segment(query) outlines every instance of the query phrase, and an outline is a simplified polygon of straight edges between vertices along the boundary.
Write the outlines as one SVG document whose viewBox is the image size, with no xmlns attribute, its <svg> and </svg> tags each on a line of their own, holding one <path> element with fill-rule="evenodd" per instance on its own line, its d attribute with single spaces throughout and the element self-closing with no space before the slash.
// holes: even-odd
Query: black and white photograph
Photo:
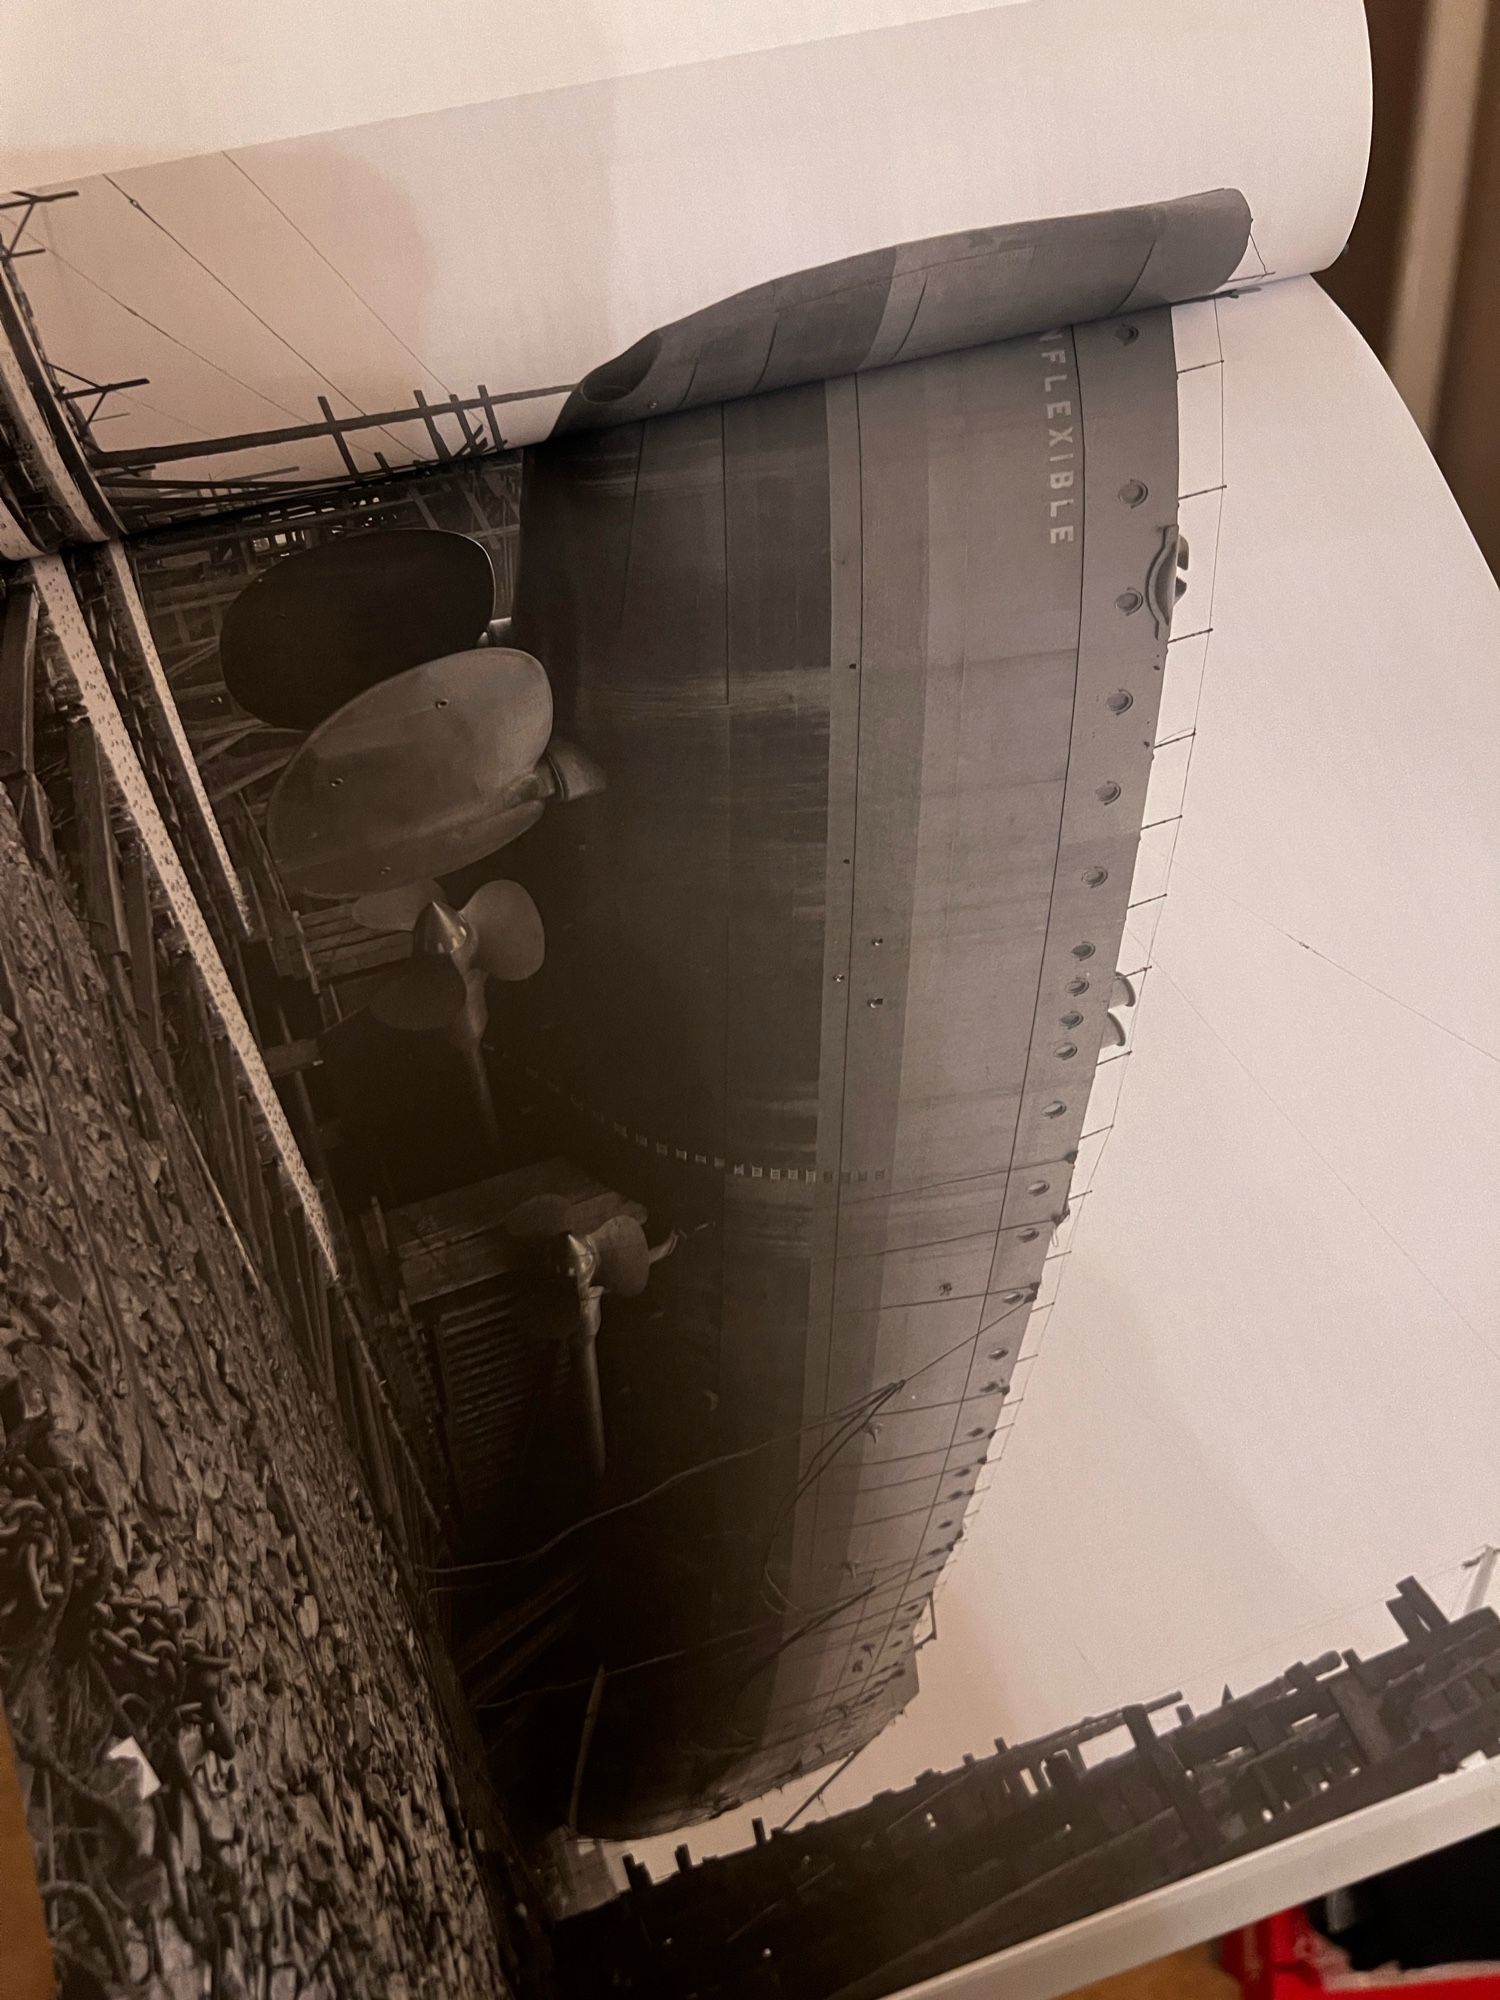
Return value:
<svg viewBox="0 0 1500 2000">
<path fill-rule="evenodd" d="M 781 0 L 326 5 L 27 2 L 0 36 L 7 95 L 0 201 L 0 1995 L 17 2000 L 880 2000 L 887 1995 L 1283 2000 L 1352 1982 L 1500 1989 L 1486 1890 L 1500 1808 L 1500 1290 L 1496 1270 L 1500 469 L 1473 446 L 1497 397 L 1478 339 L 1500 183 L 1500 27 L 1469 1 Z"/>
</svg>

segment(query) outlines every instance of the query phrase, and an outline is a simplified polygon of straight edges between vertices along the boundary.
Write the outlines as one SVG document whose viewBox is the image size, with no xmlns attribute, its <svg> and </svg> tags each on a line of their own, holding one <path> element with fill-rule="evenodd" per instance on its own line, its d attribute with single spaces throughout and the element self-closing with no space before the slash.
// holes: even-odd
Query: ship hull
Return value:
<svg viewBox="0 0 1500 2000">
<path fill-rule="evenodd" d="M 700 1818 L 856 1748 L 911 1699 L 916 1629 L 975 1492 L 1067 1188 L 1108 1006 L 1145 792 L 1167 617 L 1152 578 L 1176 531 L 1176 386 L 1169 313 L 1150 312 L 564 440 L 528 455 L 512 642 L 546 662 L 559 725 L 606 769 L 608 790 L 537 827 L 506 859 L 535 895 L 549 934 L 543 973 L 496 998 L 496 1094 L 683 1238 L 638 1300 L 608 1300 L 600 1351 L 611 1503 L 633 1502 L 600 1525 L 592 1598 L 602 1679 L 577 1772 L 577 1823 L 600 1834 L 636 1834 Z"/>
</svg>

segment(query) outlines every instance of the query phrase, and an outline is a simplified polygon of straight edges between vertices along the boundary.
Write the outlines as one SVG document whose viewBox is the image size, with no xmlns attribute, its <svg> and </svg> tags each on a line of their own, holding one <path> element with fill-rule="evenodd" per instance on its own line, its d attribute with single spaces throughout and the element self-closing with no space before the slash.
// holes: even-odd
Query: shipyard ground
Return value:
<svg viewBox="0 0 1500 2000">
<path fill-rule="evenodd" d="M 34 866 L 0 795 L 0 1671 L 62 1994 L 236 2000 L 489 2000 L 541 1979 L 527 1884 L 494 1815 L 473 1804 L 463 1720 L 332 1408 L 311 1381 L 275 1287 L 244 1254 L 179 1110 L 110 1007 L 109 982 L 59 884 Z M 107 1753 L 130 1736 L 141 1744 L 153 1777 Z"/>
</svg>

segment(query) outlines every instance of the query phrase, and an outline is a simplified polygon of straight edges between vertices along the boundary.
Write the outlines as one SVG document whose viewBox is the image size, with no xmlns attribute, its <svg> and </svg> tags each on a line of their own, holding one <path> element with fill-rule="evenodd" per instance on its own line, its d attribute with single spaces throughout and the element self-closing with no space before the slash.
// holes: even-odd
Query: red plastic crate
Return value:
<svg viewBox="0 0 1500 2000">
<path fill-rule="evenodd" d="M 1317 1932 L 1301 1909 L 1283 1912 L 1225 1937 L 1220 1954 L 1224 1970 L 1237 1981 L 1246 2000 L 1311 2000 L 1311 1995 L 1375 1993 L 1414 1989 L 1413 2000 L 1500 2000 L 1500 1964 L 1430 1968 L 1409 1972 L 1352 1973 L 1345 1968 L 1337 1952 Z"/>
</svg>

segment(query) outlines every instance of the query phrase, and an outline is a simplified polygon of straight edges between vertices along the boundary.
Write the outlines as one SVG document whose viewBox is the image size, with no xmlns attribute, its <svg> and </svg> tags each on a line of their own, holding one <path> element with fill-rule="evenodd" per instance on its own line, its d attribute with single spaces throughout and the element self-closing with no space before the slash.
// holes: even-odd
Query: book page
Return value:
<svg viewBox="0 0 1500 2000">
<path fill-rule="evenodd" d="M 0 23 L 0 179 L 29 186 L 506 98 L 518 97 L 839 36 L 1003 9 L 1054 17 L 1043 30 L 1074 77 L 1087 66 L 1083 32 L 1056 0 L 736 0 L 733 6 L 662 0 L 643 8 L 617 0 L 565 0 L 492 8 L 477 0 L 430 0 L 417 37 L 407 0 L 325 0 L 314 10 L 290 0 L 224 0 L 208 11 L 187 0 L 128 0 L 103 11 L 82 0 L 17 0 Z M 1187 0 L 1170 11 L 1173 44 L 1192 76 L 1214 76 L 1229 121 L 1275 118 L 1284 99 L 1289 134 L 1320 104 L 1335 148 L 1361 140 L 1330 82 L 1329 55 L 1343 56 L 1359 15 L 1340 0 L 1314 10 L 1268 3 L 1252 26 L 1228 0 Z M 1108 39 L 1149 50 L 1169 9 L 1134 4 Z M 1148 122 L 1122 101 L 1110 123 L 1131 148 L 1148 141 Z"/>
<path fill-rule="evenodd" d="M 132 1111 L 118 1083 L 118 1134 L 184 1129 L 227 1224 L 193 1224 L 244 1264 L 241 1332 L 192 1360 L 257 1426 L 162 1385 L 153 1435 L 184 1468 L 316 1463 L 271 1373 L 331 1440 L 336 1409 L 382 1508 L 383 1544 L 323 1488 L 314 1536 L 285 1535 L 309 1582 L 293 1601 L 253 1539 L 287 1641 L 375 1625 L 361 1558 L 340 1562 L 359 1611 L 313 1579 L 299 1541 L 395 1554 L 463 1681 L 463 1777 L 484 1773 L 562 1909 L 627 1895 L 551 1930 L 569 1996 L 763 1984 L 766 1959 L 818 1966 L 822 1996 L 866 2000 L 1154 1894 L 1202 1897 L 1269 1846 L 1358 1873 L 1365 1807 L 1416 1846 L 1456 1827 L 1437 1776 L 1496 1744 L 1500 1619 L 1481 1607 L 1494 1573 L 1490 829 L 1500 603 L 1393 389 L 1309 279 L 971 345 L 457 455 L 408 476 L 268 495 L 5 578 L 5 659 L 19 829 L 7 881 L 75 895 L 171 1082 Z M 237 1796 L 275 1800 L 274 1834 L 245 1848 L 243 1903 L 257 1955 L 280 1946 L 286 1854 L 313 1853 L 325 1815 L 286 1825 L 306 1763 L 284 1728 L 288 1678 L 229 1684 Z M 430 1962 L 453 1991 L 485 1993 L 427 1918 L 464 1888 L 467 1850 L 435 1763 L 420 1836 L 451 1858 L 429 1874 L 391 1859 L 338 1877 L 340 1908 L 386 1903 L 384 1986 Z M 231 1676 L 247 1650 L 207 1506 L 157 1514 L 150 1545 L 193 1576 Z M 301 1711 L 356 1799 L 358 1757 L 344 1757 L 353 1685 L 330 1650 L 299 1654 Z M 65 1320 L 10 1343 L 28 1383 L 62 1411 L 110 1407 L 98 1369 L 56 1388 Z M 137 1510 L 126 1442 L 100 1420 L 72 1431 L 127 1523 Z M 211 1300 L 142 1352 L 157 1384 L 189 1359 Z M 896 352 L 958 294 L 922 285 Z M 27 1051 L 39 1047 L 39 1004 L 7 973 Z M 378 1763 L 414 1775 L 421 1712 Z M 1489 1771 L 1458 1772 L 1466 1814 L 1495 1799 Z M 48 992 L 40 923 L 11 936 Z M 739 365 L 744 327 L 705 355 Z"/>
<path fill-rule="evenodd" d="M 225 0 L 208 10 L 189 0 L 128 0 L 102 11 L 85 0 L 15 0 L 0 21 L 0 91 L 8 91 L 0 124 L 0 178 L 32 186 L 105 172 L 571 86 L 1029 0 L 735 0 L 733 5 L 667 0 L 636 7 L 606 0 L 552 0 L 494 7 L 481 0 L 427 0 L 418 29 L 409 0 L 323 0 L 313 9 L 296 0 Z"/>
<path fill-rule="evenodd" d="M 818 1800 L 813 1823 L 935 1769 L 1169 1692 L 1202 1712 L 1326 1651 L 1394 1644 L 1386 1603 L 1399 1576 L 1414 1574 L 1450 1616 L 1484 1603 L 1498 1500 L 1488 1433 L 1500 1381 L 1500 1286 L 1489 1247 L 1500 1194 L 1500 1051 L 1490 1001 L 1500 974 L 1494 927 L 1475 920 L 1500 904 L 1500 851 L 1490 813 L 1494 745 L 1500 741 L 1500 594 L 1415 427 L 1370 351 L 1310 279 L 1177 312 L 1181 521 L 1192 555 L 1168 655 L 1143 832 L 1118 964 L 1139 997 L 1121 1012 L 1127 1044 L 1101 1054 L 1073 1184 L 1071 1216 L 1055 1241 L 963 1545 L 941 1581 L 917 1698 Z M 814 1779 L 692 1834 L 694 1856 L 732 1850 L 803 1805 Z M 672 1866 L 669 1837 L 634 1850 L 658 1871 Z"/>
<path fill-rule="evenodd" d="M 86 440 L 119 523 L 352 476 L 543 438 L 563 422 L 616 420 L 1190 295 L 1322 266 L 1342 247 L 1363 180 L 1368 110 L 1362 16 L 1351 0 L 1318 8 L 1040 0 L 891 23 L 696 61 L 701 35 L 648 43 L 668 66 L 69 182 L 27 217 L 26 246 L 40 253 L 11 266 L 41 358 L 76 383 L 111 385 Z M 925 290 L 967 289 L 960 306 L 904 347 Z M 666 340 L 675 377 L 663 390 L 649 370 L 650 343 Z M 857 17 L 842 0 L 803 22 L 845 31 Z M 707 348 L 744 335 L 736 367 L 716 373 Z"/>
</svg>

